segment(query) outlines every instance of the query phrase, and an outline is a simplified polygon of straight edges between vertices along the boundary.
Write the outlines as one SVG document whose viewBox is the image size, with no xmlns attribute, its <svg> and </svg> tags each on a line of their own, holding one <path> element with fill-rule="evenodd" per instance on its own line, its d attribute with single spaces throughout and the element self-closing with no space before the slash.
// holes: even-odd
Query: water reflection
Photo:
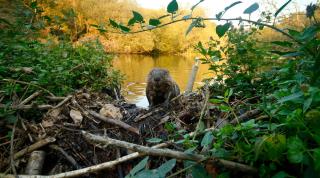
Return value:
<svg viewBox="0 0 320 178">
<path fill-rule="evenodd" d="M 127 76 L 123 86 L 124 92 L 125 97 L 128 102 L 133 103 L 141 107 L 148 107 L 148 102 L 145 96 L 146 79 L 149 72 L 152 68 L 157 67 L 165 68 L 169 70 L 172 77 L 178 84 L 182 92 L 187 88 L 186 87 L 192 67 L 194 63 L 194 56 L 186 57 L 179 56 L 173 55 L 163 55 L 156 57 L 147 56 L 143 55 L 117 55 L 114 60 L 114 67 L 118 69 Z M 212 75 L 208 73 L 208 66 L 200 64 L 198 72 L 196 79 L 195 88 L 201 85 L 201 80 Z"/>
</svg>

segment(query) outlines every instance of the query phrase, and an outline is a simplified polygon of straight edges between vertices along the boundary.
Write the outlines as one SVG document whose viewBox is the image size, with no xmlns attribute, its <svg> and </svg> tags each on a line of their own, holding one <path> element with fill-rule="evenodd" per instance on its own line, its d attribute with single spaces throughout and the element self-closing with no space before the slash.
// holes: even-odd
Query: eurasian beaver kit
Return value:
<svg viewBox="0 0 320 178">
<path fill-rule="evenodd" d="M 178 86 L 174 80 L 171 77 L 168 70 L 160 68 L 153 68 L 148 75 L 148 78 L 146 90 L 146 95 L 149 103 L 149 107 L 152 107 L 156 105 L 164 103 L 168 104 L 171 99 L 179 95 L 180 94 L 180 90 Z"/>
</svg>

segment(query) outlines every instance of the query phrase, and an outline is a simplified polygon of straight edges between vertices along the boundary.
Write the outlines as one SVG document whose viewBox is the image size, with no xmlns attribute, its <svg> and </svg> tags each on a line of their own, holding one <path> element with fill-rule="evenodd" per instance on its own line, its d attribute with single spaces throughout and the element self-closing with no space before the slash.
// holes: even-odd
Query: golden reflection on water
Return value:
<svg viewBox="0 0 320 178">
<path fill-rule="evenodd" d="M 129 103 L 133 103 L 141 107 L 147 107 L 148 103 L 147 99 L 145 95 L 145 91 L 147 76 L 150 70 L 155 67 L 165 68 L 168 69 L 172 77 L 177 83 L 179 86 L 181 91 L 185 90 L 192 68 L 194 64 L 194 56 L 187 57 L 172 55 L 163 55 L 156 57 L 147 56 L 143 55 L 119 55 L 114 58 L 113 64 L 115 68 L 120 70 L 125 75 L 125 79 L 124 83 L 122 87 L 124 96 Z M 200 63 L 195 83 L 194 88 L 200 86 L 203 79 L 213 75 L 214 74 L 208 72 L 208 66 Z"/>
</svg>

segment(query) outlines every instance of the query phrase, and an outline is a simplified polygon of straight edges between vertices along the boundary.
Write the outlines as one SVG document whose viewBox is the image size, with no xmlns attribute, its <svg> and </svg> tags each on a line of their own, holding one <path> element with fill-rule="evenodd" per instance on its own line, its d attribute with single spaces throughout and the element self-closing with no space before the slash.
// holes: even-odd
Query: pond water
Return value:
<svg viewBox="0 0 320 178">
<path fill-rule="evenodd" d="M 167 55 L 163 55 L 155 57 L 148 56 L 142 55 L 117 55 L 114 59 L 113 64 L 115 68 L 120 70 L 125 76 L 125 80 L 122 89 L 123 93 L 122 93 L 127 101 L 141 107 L 148 107 L 148 102 L 145 93 L 146 84 L 147 76 L 150 70 L 155 67 L 165 68 L 168 69 L 172 77 L 177 83 L 179 86 L 181 91 L 184 91 L 186 88 L 192 68 L 195 62 L 194 60 L 195 56 L 185 57 L 186 56 Z M 202 85 L 201 81 L 205 78 L 213 75 L 208 72 L 208 66 L 200 63 L 194 86 L 194 89 Z"/>
</svg>

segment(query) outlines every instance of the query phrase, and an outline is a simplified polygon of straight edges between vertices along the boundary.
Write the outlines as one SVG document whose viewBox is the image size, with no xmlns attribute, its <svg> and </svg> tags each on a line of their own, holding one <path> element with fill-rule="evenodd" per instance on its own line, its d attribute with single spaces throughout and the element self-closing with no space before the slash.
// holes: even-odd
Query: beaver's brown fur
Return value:
<svg viewBox="0 0 320 178">
<path fill-rule="evenodd" d="M 149 103 L 149 107 L 152 107 L 156 105 L 164 103 L 168 104 L 171 99 L 179 95 L 180 94 L 180 90 L 178 86 L 174 80 L 171 77 L 168 70 L 159 68 L 154 68 L 149 72 L 146 90 L 146 95 Z"/>
</svg>

